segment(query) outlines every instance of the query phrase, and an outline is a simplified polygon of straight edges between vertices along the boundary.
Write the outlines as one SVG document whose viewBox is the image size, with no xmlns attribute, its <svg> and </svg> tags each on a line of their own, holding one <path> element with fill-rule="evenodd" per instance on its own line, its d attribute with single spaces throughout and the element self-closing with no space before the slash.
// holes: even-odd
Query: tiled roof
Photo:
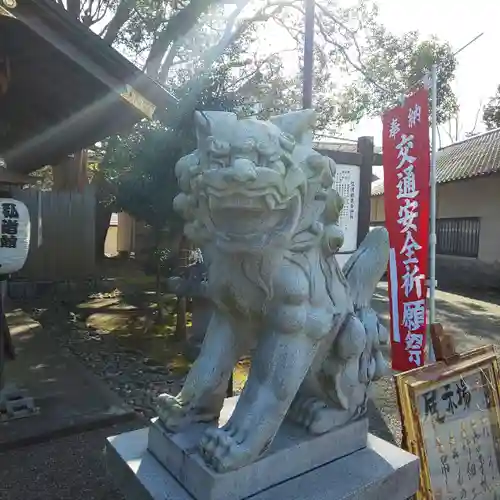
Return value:
<svg viewBox="0 0 500 500">
<path fill-rule="evenodd" d="M 438 183 L 444 183 L 476 177 L 489 174 L 496 172 L 500 172 L 500 128 L 498 128 L 447 146 L 438 151 L 436 165 L 436 175 Z M 378 196 L 384 193 L 383 180 L 372 184 L 372 196 Z"/>
</svg>

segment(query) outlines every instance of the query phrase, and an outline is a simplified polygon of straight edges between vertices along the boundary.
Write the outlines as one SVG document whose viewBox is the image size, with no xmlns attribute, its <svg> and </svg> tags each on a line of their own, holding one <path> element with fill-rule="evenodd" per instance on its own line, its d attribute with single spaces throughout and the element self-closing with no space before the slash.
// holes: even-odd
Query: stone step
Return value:
<svg viewBox="0 0 500 500">
<path fill-rule="evenodd" d="M 25 392 L 18 389 L 12 385 L 7 385 L 4 389 L 0 391 L 0 422 L 32 416 L 38 413 L 39 409 L 35 406 L 34 399 L 25 393 Z"/>
</svg>

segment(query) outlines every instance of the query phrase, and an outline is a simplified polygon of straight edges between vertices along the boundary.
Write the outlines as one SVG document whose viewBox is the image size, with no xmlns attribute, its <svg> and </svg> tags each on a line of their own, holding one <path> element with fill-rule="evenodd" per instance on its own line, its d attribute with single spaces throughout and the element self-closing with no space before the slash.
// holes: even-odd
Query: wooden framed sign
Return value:
<svg viewBox="0 0 500 500">
<path fill-rule="evenodd" d="M 442 361 L 399 374 L 395 377 L 403 429 L 403 448 L 420 457 L 421 462 L 420 485 L 416 500 L 500 500 L 500 420 L 499 369 L 497 357 L 493 346 L 485 346 L 460 355 L 450 365 Z"/>
</svg>

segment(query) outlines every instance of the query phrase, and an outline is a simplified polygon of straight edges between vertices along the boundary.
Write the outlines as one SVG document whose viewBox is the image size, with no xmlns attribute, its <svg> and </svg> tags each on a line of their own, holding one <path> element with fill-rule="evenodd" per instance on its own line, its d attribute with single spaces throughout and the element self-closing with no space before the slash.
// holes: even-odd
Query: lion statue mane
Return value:
<svg viewBox="0 0 500 500">
<path fill-rule="evenodd" d="M 224 427 L 209 426 L 200 443 L 200 452 L 207 464 L 219 472 L 236 469 L 256 460 L 271 444 L 283 420 L 287 418 L 314 434 L 322 434 L 362 416 L 367 409 L 367 393 L 370 383 L 385 374 L 387 365 L 379 347 L 388 342 L 388 334 L 370 305 L 372 295 L 387 266 L 389 247 L 387 231 L 383 228 L 372 230 L 341 270 L 335 255 L 343 243 L 343 234 L 338 221 L 344 202 L 334 187 L 335 162 L 312 149 L 311 138 L 316 116 L 312 109 L 284 114 L 267 121 L 237 118 L 236 114 L 225 112 L 196 113 L 197 150 L 179 160 L 175 170 L 181 190 L 173 203 L 186 220 L 185 234 L 202 248 L 208 262 L 208 293 L 214 304 L 214 312 L 199 356 L 190 371 L 180 394 L 174 397 L 165 393 L 158 398 L 157 414 L 165 426 L 174 431 L 191 422 L 207 422 L 217 420 L 222 407 L 228 380 L 241 355 L 252 352 L 249 376 L 231 418 Z"/>
</svg>

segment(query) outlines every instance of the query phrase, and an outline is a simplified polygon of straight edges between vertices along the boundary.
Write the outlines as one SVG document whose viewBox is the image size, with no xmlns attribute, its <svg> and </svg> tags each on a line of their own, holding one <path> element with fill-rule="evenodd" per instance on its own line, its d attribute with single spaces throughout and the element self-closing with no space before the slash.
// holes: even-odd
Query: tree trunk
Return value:
<svg viewBox="0 0 500 500">
<path fill-rule="evenodd" d="M 112 194 L 110 185 L 102 172 L 99 171 L 94 174 L 92 181 L 92 185 L 95 190 L 95 256 L 97 261 L 103 260 L 104 256 L 105 242 L 110 223 L 111 217 L 115 207 L 110 201 L 111 195 Z"/>
<path fill-rule="evenodd" d="M 156 229 L 154 237 L 154 250 L 156 261 L 156 277 L 155 282 L 157 306 L 156 321 L 159 324 L 163 319 L 162 295 L 161 286 L 161 261 L 160 248 L 161 232 Z"/>
<path fill-rule="evenodd" d="M 113 213 L 112 206 L 107 205 L 100 200 L 96 193 L 95 210 L 95 253 L 96 261 L 101 261 L 105 256 L 105 243 L 110 224 L 112 213 Z"/>
<path fill-rule="evenodd" d="M 163 319 L 162 297 L 161 288 L 161 261 L 159 256 L 157 256 L 156 277 L 156 291 L 157 309 L 156 322 L 160 323 Z"/>
<path fill-rule="evenodd" d="M 182 341 L 187 340 L 187 335 L 186 312 L 186 298 L 178 296 L 176 306 L 176 323 L 175 336 L 177 340 Z"/>
<path fill-rule="evenodd" d="M 87 150 L 81 150 L 68 157 L 59 164 L 52 166 L 53 180 L 53 190 L 62 191 L 83 192 L 85 188 L 89 183 L 88 179 L 87 162 Z"/>
<path fill-rule="evenodd" d="M 147 74 L 154 79 L 158 77 L 162 61 L 171 44 L 189 32 L 196 24 L 202 15 L 208 11 L 219 0 L 198 0 L 190 2 L 184 7 L 171 16 L 163 30 L 158 35 L 154 41 L 146 61 L 144 69 Z"/>
<path fill-rule="evenodd" d="M 175 335 L 178 340 L 187 340 L 187 335 L 186 314 L 187 310 L 186 303 L 186 298 L 177 296 L 176 315 L 176 326 Z M 187 238 L 183 235 L 180 240 L 179 247 L 179 266 L 181 270 L 186 268 L 188 263 L 187 261 L 188 253 L 190 249 L 190 244 Z"/>
<path fill-rule="evenodd" d="M 120 31 L 128 20 L 131 12 L 133 8 L 136 4 L 136 0 L 122 0 L 118 5 L 116 9 L 115 14 L 109 23 L 104 34 L 103 39 L 107 44 L 111 45 L 116 39 Z"/>
</svg>

